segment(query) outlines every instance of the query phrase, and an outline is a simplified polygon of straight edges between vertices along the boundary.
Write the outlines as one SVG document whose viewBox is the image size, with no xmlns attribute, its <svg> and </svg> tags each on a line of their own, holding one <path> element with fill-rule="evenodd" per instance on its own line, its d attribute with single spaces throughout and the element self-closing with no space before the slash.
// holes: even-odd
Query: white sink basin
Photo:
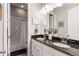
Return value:
<svg viewBox="0 0 79 59">
<path fill-rule="evenodd" d="M 43 38 L 37 38 L 37 40 L 46 40 Z"/>
<path fill-rule="evenodd" d="M 66 48 L 70 48 L 70 46 L 62 43 L 56 42 L 55 42 L 51 44 L 55 45 L 59 47 Z"/>
</svg>

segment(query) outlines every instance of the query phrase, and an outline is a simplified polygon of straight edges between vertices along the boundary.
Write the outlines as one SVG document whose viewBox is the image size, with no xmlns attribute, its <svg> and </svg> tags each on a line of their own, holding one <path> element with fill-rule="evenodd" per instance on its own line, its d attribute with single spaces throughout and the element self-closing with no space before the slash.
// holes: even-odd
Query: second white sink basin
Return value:
<svg viewBox="0 0 79 59">
<path fill-rule="evenodd" d="M 37 40 L 46 40 L 43 38 L 37 38 Z"/>
<path fill-rule="evenodd" d="M 55 45 L 59 47 L 66 48 L 70 48 L 70 46 L 63 43 L 55 42 L 51 44 Z"/>
</svg>

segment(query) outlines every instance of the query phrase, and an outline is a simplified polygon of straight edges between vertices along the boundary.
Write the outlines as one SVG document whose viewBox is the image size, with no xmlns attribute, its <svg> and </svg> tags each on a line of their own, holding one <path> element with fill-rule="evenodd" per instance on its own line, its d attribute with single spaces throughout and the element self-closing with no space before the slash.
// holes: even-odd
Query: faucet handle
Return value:
<svg viewBox="0 0 79 59">
<path fill-rule="evenodd" d="M 70 37 L 70 35 L 67 35 L 67 37 Z"/>
<path fill-rule="evenodd" d="M 61 42 L 64 42 L 64 37 L 61 37 Z"/>
<path fill-rule="evenodd" d="M 43 35 L 44 39 L 46 39 L 46 34 Z"/>
</svg>

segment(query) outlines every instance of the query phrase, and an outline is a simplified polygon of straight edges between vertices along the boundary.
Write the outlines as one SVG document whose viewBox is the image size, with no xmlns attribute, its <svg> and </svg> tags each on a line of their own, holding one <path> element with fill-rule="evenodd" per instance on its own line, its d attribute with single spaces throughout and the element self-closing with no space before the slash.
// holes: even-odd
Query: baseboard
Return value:
<svg viewBox="0 0 79 59">
<path fill-rule="evenodd" d="M 10 56 L 16 56 L 26 52 L 27 54 L 27 49 L 21 49 L 10 53 Z"/>
</svg>

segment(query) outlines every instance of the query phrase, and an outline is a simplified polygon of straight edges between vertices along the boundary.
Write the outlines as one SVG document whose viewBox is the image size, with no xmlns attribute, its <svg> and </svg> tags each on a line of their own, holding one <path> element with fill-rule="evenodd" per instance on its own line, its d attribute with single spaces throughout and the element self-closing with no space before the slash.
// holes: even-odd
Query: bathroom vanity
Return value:
<svg viewBox="0 0 79 59">
<path fill-rule="evenodd" d="M 68 41 L 68 43 L 61 43 L 61 40 L 60 42 L 61 39 L 55 39 L 55 37 L 53 37 L 52 41 L 46 40 L 43 39 L 45 38 L 41 38 L 44 36 L 40 35 L 36 35 L 34 36 L 33 34 L 32 39 L 32 48 L 31 52 L 32 50 L 31 54 L 34 56 L 74 56 L 79 55 L 79 49 L 73 46 L 77 46 L 77 45 L 72 44 L 74 45 L 72 45 L 71 41 Z"/>
<path fill-rule="evenodd" d="M 45 42 L 42 43 L 38 41 L 34 40 L 32 40 L 32 55 L 35 56 L 68 56 L 68 54 L 62 52 L 51 47 L 47 45 L 43 44 Z"/>
</svg>

